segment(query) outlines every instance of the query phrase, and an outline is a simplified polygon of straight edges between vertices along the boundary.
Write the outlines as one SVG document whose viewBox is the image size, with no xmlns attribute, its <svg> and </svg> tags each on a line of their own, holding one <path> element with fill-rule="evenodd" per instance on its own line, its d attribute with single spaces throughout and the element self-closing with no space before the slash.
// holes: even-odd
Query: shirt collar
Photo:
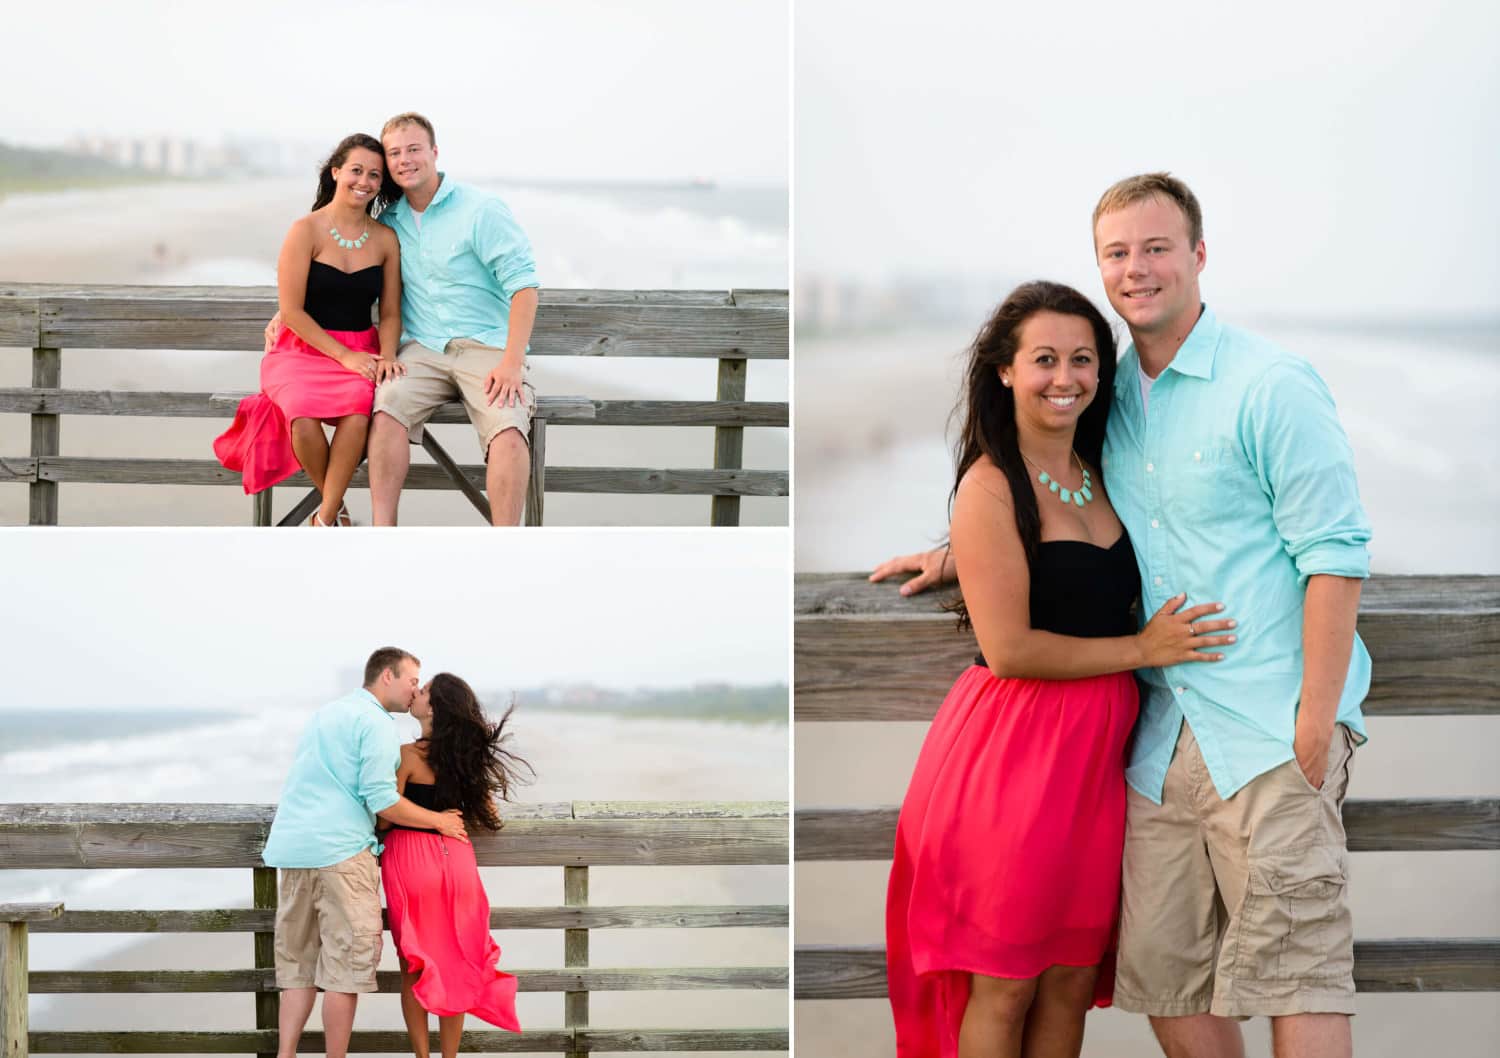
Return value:
<svg viewBox="0 0 1500 1058">
<path fill-rule="evenodd" d="M 429 210 L 440 201 L 447 197 L 453 191 L 453 183 L 446 178 L 446 174 L 442 171 L 438 171 L 440 182 L 438 189 L 427 208 Z M 404 195 L 387 209 L 393 219 L 408 217 L 412 212 L 408 199 Z M 423 210 L 424 216 L 427 210 Z"/>
<path fill-rule="evenodd" d="M 356 694 L 356 698 L 360 698 L 376 708 L 384 715 L 389 716 L 391 715 L 373 694 L 365 688 L 360 688 Z"/>
<path fill-rule="evenodd" d="M 1221 327 L 1211 309 L 1204 303 L 1199 317 L 1183 344 L 1166 368 L 1182 374 L 1207 380 L 1213 378 L 1213 365 L 1221 334 Z M 1117 398 L 1125 387 L 1136 383 L 1135 373 L 1139 368 L 1139 356 L 1133 341 L 1127 348 L 1117 367 L 1116 390 Z"/>
</svg>

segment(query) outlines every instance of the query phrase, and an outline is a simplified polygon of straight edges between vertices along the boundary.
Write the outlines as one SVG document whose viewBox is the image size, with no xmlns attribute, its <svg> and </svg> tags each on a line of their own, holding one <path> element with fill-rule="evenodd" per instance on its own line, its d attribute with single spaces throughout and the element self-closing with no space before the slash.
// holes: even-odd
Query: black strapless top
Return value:
<svg viewBox="0 0 1500 1058">
<path fill-rule="evenodd" d="M 434 812 L 445 810 L 438 805 L 435 784 L 423 783 L 408 780 L 402 795 L 420 807 Z M 434 829 L 393 824 L 393 829 L 413 830 L 418 832 L 437 833 Z"/>
<path fill-rule="evenodd" d="M 1032 629 L 1085 638 L 1098 638 L 1133 634 L 1138 628 L 1130 610 L 1140 590 L 1139 573 L 1127 532 L 1107 549 L 1082 541 L 1042 541 L 1031 575 L 1030 594 L 1030 620 Z M 986 665 L 983 655 L 976 657 L 975 664 Z"/>
<path fill-rule="evenodd" d="M 381 293 L 383 281 L 383 266 L 375 265 L 348 274 L 334 266 L 315 260 L 310 263 L 303 308 L 325 330 L 348 331 L 366 331 L 372 326 L 372 306 Z"/>
</svg>

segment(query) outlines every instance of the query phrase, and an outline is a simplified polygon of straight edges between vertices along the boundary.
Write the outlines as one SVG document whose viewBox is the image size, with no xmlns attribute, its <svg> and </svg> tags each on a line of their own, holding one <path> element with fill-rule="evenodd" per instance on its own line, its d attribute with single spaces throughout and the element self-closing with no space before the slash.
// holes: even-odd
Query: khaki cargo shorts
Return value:
<svg viewBox="0 0 1500 1058">
<path fill-rule="evenodd" d="M 529 444 L 530 421 L 535 411 L 535 392 L 529 380 L 530 362 L 524 366 L 522 389 L 525 396 L 524 404 L 506 407 L 488 404 L 484 388 L 485 378 L 502 361 L 503 350 L 468 339 L 452 339 L 441 354 L 414 341 L 403 344 L 397 355 L 407 374 L 382 383 L 375 392 L 373 412 L 386 412 L 408 429 L 411 443 L 420 443 L 424 424 L 443 403 L 460 398 L 479 437 L 482 453 L 487 453 L 491 441 L 503 431 L 514 427 Z"/>
<path fill-rule="evenodd" d="M 1355 738 L 1341 723 L 1334 728 L 1324 785 L 1315 791 L 1294 760 L 1261 774 L 1225 801 L 1217 795 L 1190 727 L 1184 723 L 1167 773 L 1161 806 L 1129 788 L 1123 867 L 1121 932 L 1114 1003 L 1124 1010 L 1160 1017 L 1206 1013 L 1235 1018 L 1313 1013 L 1354 1013 L 1353 932 L 1346 890 L 1348 853 L 1341 815 Z"/>
<path fill-rule="evenodd" d="M 277 986 L 282 989 L 316 987 L 327 991 L 349 993 L 374 992 L 383 936 L 379 887 L 379 866 L 376 858 L 368 847 L 347 860 L 324 868 L 281 868 L 280 891 L 275 924 L 274 945 Z"/>
</svg>

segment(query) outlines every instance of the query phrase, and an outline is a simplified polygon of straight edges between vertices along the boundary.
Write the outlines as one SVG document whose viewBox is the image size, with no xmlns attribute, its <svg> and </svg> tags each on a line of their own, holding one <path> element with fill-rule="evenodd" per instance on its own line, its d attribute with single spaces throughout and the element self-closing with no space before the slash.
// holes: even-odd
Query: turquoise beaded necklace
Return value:
<svg viewBox="0 0 1500 1058">
<path fill-rule="evenodd" d="M 347 239 L 342 236 L 336 226 L 332 226 L 329 230 L 330 235 L 334 238 L 336 242 L 340 247 L 348 249 L 360 249 L 368 239 L 370 233 L 367 228 L 360 237 L 353 240 Z"/>
<path fill-rule="evenodd" d="M 1050 491 L 1058 496 L 1062 503 L 1075 505 L 1081 508 L 1093 500 L 1090 473 L 1082 463 L 1075 450 L 1071 454 L 1082 474 L 1082 486 L 1074 491 L 1064 487 L 1054 478 L 1023 453 L 1021 453 L 1024 460 L 1039 471 L 1037 481 L 1048 487 Z"/>
</svg>

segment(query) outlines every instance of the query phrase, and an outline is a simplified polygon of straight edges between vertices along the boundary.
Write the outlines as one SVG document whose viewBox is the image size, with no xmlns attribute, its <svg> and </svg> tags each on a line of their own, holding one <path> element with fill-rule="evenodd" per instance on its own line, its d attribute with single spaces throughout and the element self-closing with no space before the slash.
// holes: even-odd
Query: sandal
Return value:
<svg viewBox="0 0 1500 1058">
<path fill-rule="evenodd" d="M 336 515 L 335 524 L 341 527 L 352 527 L 357 524 L 345 505 L 341 504 L 338 514 Z"/>
</svg>

